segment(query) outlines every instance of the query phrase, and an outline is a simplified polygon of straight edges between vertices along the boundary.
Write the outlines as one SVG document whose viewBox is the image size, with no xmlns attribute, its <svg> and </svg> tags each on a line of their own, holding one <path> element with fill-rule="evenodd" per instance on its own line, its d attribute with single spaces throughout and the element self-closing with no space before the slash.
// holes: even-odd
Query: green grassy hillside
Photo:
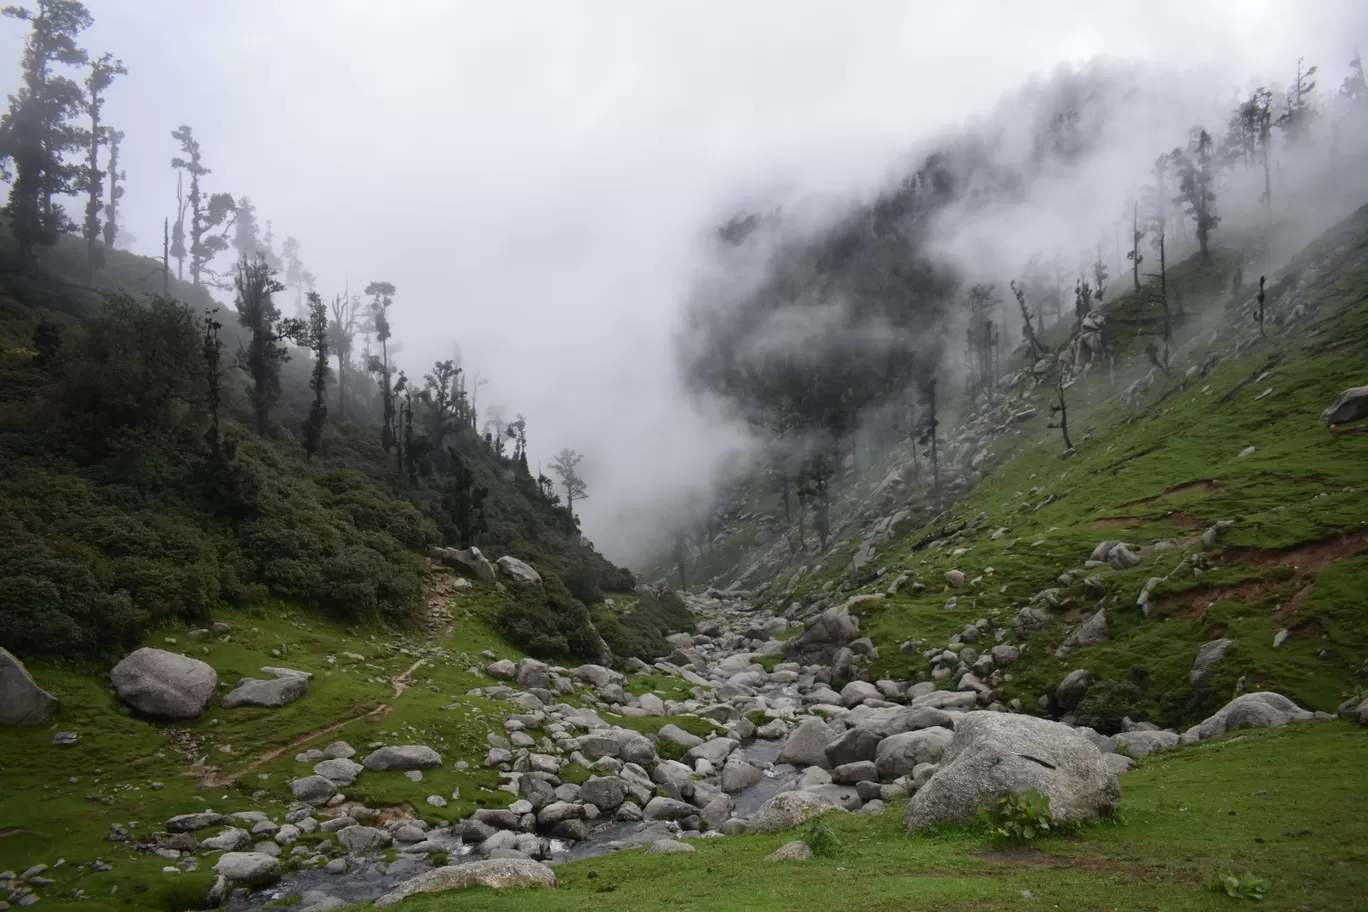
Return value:
<svg viewBox="0 0 1368 912">
<path fill-rule="evenodd" d="M 1333 711 L 1345 697 L 1368 687 L 1368 618 L 1359 605 L 1368 583 L 1368 436 L 1353 429 L 1335 438 L 1319 415 L 1347 388 L 1368 380 L 1368 211 L 1363 209 L 1269 277 L 1267 338 L 1251 317 L 1260 265 L 1253 255 L 1221 248 L 1210 266 L 1191 259 L 1170 270 L 1169 283 L 1184 299 L 1168 377 L 1143 355 L 1159 323 L 1151 286 L 1107 300 L 1107 340 L 1119 351 L 1116 375 L 1095 364 L 1066 391 L 1075 454 L 1066 459 L 1059 431 L 1048 426 L 1053 386 L 1004 388 L 991 414 L 943 423 L 942 451 L 958 466 L 940 492 L 913 483 L 906 449 L 894 450 L 846 477 L 834 514 L 837 540 L 829 553 L 791 555 L 785 543 L 755 545 L 760 529 L 783 532 L 782 511 L 758 479 L 746 484 L 731 501 L 731 521 L 699 569 L 753 589 L 778 613 L 799 602 L 801 617 L 860 593 L 882 593 L 905 571 L 907 582 L 893 597 L 859 604 L 862 628 L 881 649 L 870 677 L 918 678 L 931 669 L 922 655 L 982 617 L 1013 642 L 1012 618 L 1041 592 L 1054 588 L 1055 620 L 1024 642 L 1023 660 L 1006 673 L 999 690 L 1032 709 L 1070 669 L 1084 668 L 1114 685 L 1125 682 L 1132 717 L 1185 726 L 1225 701 L 1236 688 L 1277 690 L 1314 709 Z M 1077 622 L 1105 605 L 1111 640 L 1058 658 L 1053 653 Z M 1122 571 L 1082 566 L 1106 538 L 1147 547 L 1141 565 Z M 1226 659 L 1194 691 L 1186 679 L 1199 645 L 1222 636 L 1237 640 Z M 1233 523 L 1214 550 L 1202 550 L 1200 535 L 1221 520 Z M 1154 588 L 1147 617 L 1136 601 L 1151 577 L 1169 577 Z M 897 521 L 887 542 L 870 539 L 870 530 L 892 515 Z M 880 482 L 897 470 L 909 480 L 892 495 Z M 966 574 L 966 587 L 952 591 L 943 575 L 954 568 Z M 1105 597 L 1086 596 L 1084 578 L 1101 576 Z M 871 540 L 873 556 L 852 572 L 852 558 Z M 1230 291 L 1237 264 L 1246 278 L 1238 295 Z M 1036 417 L 1014 423 L 1005 416 L 1029 409 Z M 966 465 L 977 452 L 984 458 L 979 472 Z M 1195 570 L 1169 576 L 1185 558 Z"/>
</svg>

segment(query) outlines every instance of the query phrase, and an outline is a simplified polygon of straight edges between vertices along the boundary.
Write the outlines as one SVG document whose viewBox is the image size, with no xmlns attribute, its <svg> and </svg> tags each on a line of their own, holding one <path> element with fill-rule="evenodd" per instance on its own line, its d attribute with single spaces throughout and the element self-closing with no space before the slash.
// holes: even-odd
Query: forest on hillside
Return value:
<svg viewBox="0 0 1368 912">
<path fill-rule="evenodd" d="M 587 492 L 576 452 L 563 449 L 550 466 L 555 478 L 529 471 L 527 419 L 477 401 L 486 378 L 468 372 L 456 357 L 427 366 L 405 364 L 391 330 L 391 313 L 404 306 L 401 286 L 384 278 L 325 297 L 294 236 L 277 243 L 274 226 L 244 193 L 229 192 L 214 179 L 212 149 L 203 148 L 191 125 L 167 126 L 169 197 L 159 262 L 122 250 L 121 202 L 131 190 L 119 162 L 123 133 L 104 117 L 104 104 L 128 69 L 114 53 L 91 50 L 81 43 L 93 17 L 78 0 L 41 0 L 32 8 L 6 7 L 6 25 L 26 30 L 20 87 L 0 122 L 0 175 L 11 185 L 0 240 L 0 550 L 0 644 L 26 654 L 108 655 L 164 621 L 205 618 L 216 605 L 251 606 L 274 598 L 315 605 L 356 623 L 407 620 L 421 603 L 424 550 L 438 544 L 517 556 L 540 569 L 545 589 L 508 599 L 498 621 L 507 635 L 542 654 L 600 659 L 604 651 L 588 609 L 636 585 L 630 572 L 612 565 L 582 536 L 574 506 Z M 638 634 L 658 648 L 659 629 L 608 637 L 631 649 Z"/>
</svg>

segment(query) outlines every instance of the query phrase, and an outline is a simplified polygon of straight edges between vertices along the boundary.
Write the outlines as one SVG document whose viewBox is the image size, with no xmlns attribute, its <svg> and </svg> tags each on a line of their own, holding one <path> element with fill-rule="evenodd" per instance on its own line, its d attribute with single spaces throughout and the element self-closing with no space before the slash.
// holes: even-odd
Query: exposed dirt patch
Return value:
<svg viewBox="0 0 1368 912">
<path fill-rule="evenodd" d="M 1070 865 L 1072 860 L 1062 857 L 1049 855 L 1037 849 L 1025 846 L 1010 848 L 988 849 L 976 853 L 987 863 L 1026 864 L 1044 867 L 1057 867 Z"/>
<path fill-rule="evenodd" d="M 1222 493 L 1228 489 L 1223 486 L 1218 486 L 1211 480 L 1201 480 L 1171 487 L 1158 495 L 1128 502 L 1120 505 L 1124 507 L 1147 503 L 1161 502 L 1187 494 L 1202 492 L 1211 492 Z"/>
<path fill-rule="evenodd" d="M 216 766 L 193 766 L 188 774 L 199 778 L 203 787 L 214 788 L 224 787 L 231 784 L 241 777 L 258 769 L 282 754 L 300 747 L 322 736 L 336 731 L 360 719 L 387 714 L 393 709 L 389 704 L 382 704 L 370 711 L 297 736 L 282 746 L 265 752 L 245 767 L 233 773 L 220 777 L 220 768 Z"/>
<path fill-rule="evenodd" d="M 1299 575 L 1314 574 L 1341 560 L 1354 555 L 1368 547 L 1368 530 L 1338 536 L 1281 550 L 1246 547 L 1228 547 L 1221 557 L 1220 564 L 1237 564 L 1260 568 L 1287 566 L 1294 568 Z"/>
<path fill-rule="evenodd" d="M 1116 528 L 1128 528 L 1148 524 L 1165 523 L 1187 529 L 1204 529 L 1208 527 L 1209 523 L 1189 513 L 1182 511 L 1171 511 L 1165 515 L 1157 517 L 1110 517 L 1096 520 L 1091 523 L 1091 528 L 1095 529 Z"/>
<path fill-rule="evenodd" d="M 1284 582 L 1277 580 L 1255 580 L 1233 586 L 1210 589 L 1200 592 L 1178 611 L 1178 616 L 1191 619 L 1204 617 L 1210 607 L 1224 600 L 1231 599 L 1247 602 L 1257 601 L 1267 595 L 1270 590 Z M 1180 595 L 1164 600 L 1168 603 L 1180 602 L 1185 595 Z"/>
<path fill-rule="evenodd" d="M 1112 517 L 1093 521 L 1089 526 L 1094 529 L 1119 528 L 1129 528 L 1147 522 L 1148 520 L 1136 517 Z"/>
<path fill-rule="evenodd" d="M 1302 606 L 1314 591 L 1315 585 L 1313 581 L 1305 586 L 1295 594 L 1282 611 L 1281 616 L 1285 622 L 1293 621 L 1299 617 Z"/>
</svg>

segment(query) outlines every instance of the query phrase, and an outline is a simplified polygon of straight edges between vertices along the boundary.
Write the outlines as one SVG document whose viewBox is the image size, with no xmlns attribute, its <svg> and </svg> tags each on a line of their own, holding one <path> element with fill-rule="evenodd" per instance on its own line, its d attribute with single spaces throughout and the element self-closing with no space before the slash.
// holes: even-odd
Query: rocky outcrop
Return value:
<svg viewBox="0 0 1368 912">
<path fill-rule="evenodd" d="M 226 708 L 246 706 L 277 708 L 287 705 L 302 697 L 308 691 L 311 673 L 280 667 L 266 666 L 261 671 L 275 676 L 271 681 L 246 677 L 241 679 L 238 686 L 223 698 L 221 705 Z"/>
<path fill-rule="evenodd" d="M 810 716 L 805 718 L 789 736 L 778 755 L 777 762 L 792 764 L 796 766 L 814 766 L 829 768 L 833 765 L 826 752 L 825 748 L 836 738 L 835 734 L 820 717 Z"/>
<path fill-rule="evenodd" d="M 546 865 L 530 859 L 499 858 L 437 868 L 404 882 L 374 902 L 377 907 L 394 906 L 413 894 L 438 893 L 478 886 L 496 889 L 557 886 L 556 874 Z"/>
<path fill-rule="evenodd" d="M 1036 789 L 1051 799 L 1051 814 L 1055 819 L 1086 820 L 1109 815 L 1119 808 L 1121 796 L 1116 776 L 1103 759 L 1100 750 L 1082 734 L 1064 724 L 1028 716 L 981 711 L 966 714 L 957 720 L 954 735 L 935 773 L 914 796 L 903 818 L 909 833 L 938 822 L 969 819 L 1000 797 Z"/>
<path fill-rule="evenodd" d="M 0 726 L 42 725 L 49 721 L 56 712 L 60 705 L 58 700 L 38 686 L 21 661 L 5 649 L 0 648 Z"/>
<path fill-rule="evenodd" d="M 460 549 L 435 547 L 428 550 L 429 556 L 452 568 L 471 576 L 480 581 L 492 583 L 496 578 L 495 570 L 477 547 Z"/>
<path fill-rule="evenodd" d="M 1328 425 L 1335 426 L 1360 420 L 1368 416 L 1368 385 L 1345 390 L 1338 398 L 1335 403 L 1323 412 L 1322 416 Z"/>
<path fill-rule="evenodd" d="M 830 664 L 837 650 L 848 645 L 859 637 L 859 620 L 849 612 L 852 606 L 862 601 L 881 599 L 882 595 L 860 595 L 852 598 L 840 605 L 828 609 L 810 621 L 803 634 L 784 643 L 782 648 L 786 656 L 817 664 Z"/>
<path fill-rule="evenodd" d="M 518 582 L 533 584 L 542 584 L 542 577 L 532 566 L 517 558 L 510 556 L 504 556 L 497 560 L 498 569 L 506 576 Z"/>
<path fill-rule="evenodd" d="M 1187 740 L 1205 740 L 1221 736 L 1233 731 L 1246 728 L 1281 727 L 1295 720 L 1310 720 L 1313 715 L 1282 695 L 1272 692 L 1257 692 L 1237 697 L 1199 725 L 1188 731 Z"/>
<path fill-rule="evenodd" d="M 201 715 L 213 700 L 218 686 L 218 676 L 214 669 L 202 661 L 155 648 L 143 647 L 128 655 L 110 671 L 110 681 L 120 701 L 146 715 L 165 719 L 193 719 Z"/>
</svg>

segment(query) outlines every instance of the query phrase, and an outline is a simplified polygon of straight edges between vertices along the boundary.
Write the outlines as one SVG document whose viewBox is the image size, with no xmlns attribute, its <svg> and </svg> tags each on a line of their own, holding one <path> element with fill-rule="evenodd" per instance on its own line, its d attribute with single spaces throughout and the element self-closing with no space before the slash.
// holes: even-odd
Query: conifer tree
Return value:
<svg viewBox="0 0 1368 912">
<path fill-rule="evenodd" d="M 576 500 L 581 500 L 587 498 L 587 485 L 578 473 L 577 467 L 583 459 L 582 455 L 569 448 L 560 451 L 551 462 L 551 468 L 560 477 L 562 485 L 566 491 L 567 507 L 573 517 L 573 505 Z"/>
<path fill-rule="evenodd" d="M 1212 169 L 1212 139 L 1205 129 L 1198 128 L 1194 135 L 1188 150 L 1175 149 L 1172 155 L 1178 175 L 1180 195 L 1175 201 L 1185 204 L 1187 213 L 1193 220 L 1203 263 L 1210 264 L 1209 239 L 1211 230 L 1219 224 L 1220 218 L 1214 212 L 1215 193 L 1213 189 L 1214 177 Z"/>
<path fill-rule="evenodd" d="M 391 282 L 376 281 L 369 284 L 364 293 L 371 296 L 370 316 L 375 335 L 381 346 L 381 357 L 371 356 L 367 367 L 370 372 L 377 375 L 383 406 L 381 437 L 382 445 L 387 453 L 398 444 L 395 409 L 395 393 L 392 380 L 392 366 L 389 359 L 388 341 L 391 337 L 391 329 L 388 318 L 388 312 L 393 303 L 396 288 Z"/>
<path fill-rule="evenodd" d="M 100 121 L 105 100 L 104 95 L 116 76 L 128 73 L 121 61 L 106 53 L 92 62 L 86 82 L 87 92 L 86 107 L 90 116 L 89 146 L 86 166 L 87 200 L 84 234 L 87 245 L 87 284 L 93 284 L 95 272 L 102 260 L 102 252 L 97 245 L 102 236 L 100 220 L 104 173 L 99 166 L 100 147 L 108 141 L 108 130 Z"/>
<path fill-rule="evenodd" d="M 321 450 L 324 423 L 327 416 L 326 387 L 329 370 L 329 329 L 326 309 L 320 295 L 313 291 L 308 298 L 309 319 L 306 334 L 306 343 L 314 355 L 314 364 L 309 386 L 314 395 L 308 418 L 304 421 L 303 434 L 306 459 L 311 460 L 313 456 Z"/>
<path fill-rule="evenodd" d="M 1282 129 L 1290 141 L 1295 143 L 1303 141 L 1308 137 L 1310 126 L 1319 113 L 1315 105 L 1313 94 L 1317 83 L 1311 80 L 1319 68 L 1315 66 L 1304 69 L 1304 58 L 1298 59 L 1295 81 L 1289 86 L 1284 110 L 1277 120 L 1276 125 Z"/>
<path fill-rule="evenodd" d="M 104 213 L 103 240 L 106 251 L 114 249 L 120 230 L 118 219 L 118 204 L 126 192 L 122 182 L 126 179 L 125 173 L 119 169 L 119 155 L 124 133 L 110 128 L 108 132 L 109 150 L 109 165 L 108 172 L 109 182 L 108 201 L 105 205 Z"/>
<path fill-rule="evenodd" d="M 288 349 L 282 344 L 285 340 L 300 338 L 305 328 L 296 320 L 283 320 L 272 297 L 283 289 L 263 256 L 251 261 L 244 257 L 239 260 L 235 282 L 237 293 L 236 305 L 241 325 L 251 333 L 247 348 L 239 353 L 239 365 L 251 375 L 254 383 L 251 396 L 258 434 L 268 436 L 270 413 L 280 394 L 280 366 L 289 359 Z"/>
<path fill-rule="evenodd" d="M 1138 213 L 1140 203 L 1136 201 L 1133 208 L 1132 231 L 1132 246 L 1126 257 L 1132 262 L 1134 290 L 1138 293 L 1141 289 L 1141 284 L 1139 276 L 1139 267 L 1144 258 L 1139 251 L 1139 243 L 1143 239 L 1145 232 L 1140 225 Z"/>
<path fill-rule="evenodd" d="M 171 166 L 189 176 L 189 190 L 184 202 L 184 212 L 190 216 L 189 247 L 184 248 L 185 228 L 181 228 L 181 259 L 189 254 L 191 283 L 200 286 L 206 274 L 213 275 L 208 267 L 217 254 L 229 248 L 229 243 L 223 235 L 232 228 L 236 204 L 229 193 L 215 193 L 205 198 L 200 179 L 212 172 L 203 163 L 200 144 L 189 126 L 183 125 L 171 134 L 180 143 L 184 157 L 173 158 Z M 210 233 L 221 228 L 223 233 L 217 234 Z"/>
<path fill-rule="evenodd" d="M 53 246 L 61 232 L 72 228 L 71 220 L 52 197 L 74 193 L 86 187 L 84 168 L 67 163 L 65 156 L 86 147 L 84 132 L 72 120 L 85 109 L 84 94 L 77 82 L 53 70 L 56 65 L 81 66 L 87 61 L 87 53 L 76 45 L 79 35 L 94 22 L 84 5 L 76 0 L 38 0 L 35 10 L 14 6 L 4 7 L 2 15 L 31 23 L 21 62 L 23 83 L 14 95 L 0 128 L 14 171 L 6 213 L 11 217 L 22 269 L 34 266 L 36 245 Z"/>
</svg>

